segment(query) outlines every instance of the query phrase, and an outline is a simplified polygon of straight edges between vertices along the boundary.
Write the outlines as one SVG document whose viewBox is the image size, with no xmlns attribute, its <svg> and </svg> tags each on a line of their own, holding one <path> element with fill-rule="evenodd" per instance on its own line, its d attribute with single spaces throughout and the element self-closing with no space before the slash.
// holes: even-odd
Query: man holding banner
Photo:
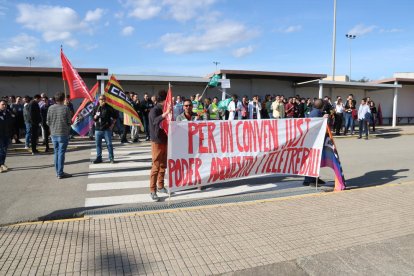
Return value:
<svg viewBox="0 0 414 276">
<path fill-rule="evenodd" d="M 324 106 L 324 104 L 322 100 L 320 99 L 318 99 L 314 101 L 314 105 L 312 110 L 309 115 L 309 117 L 323 117 L 328 118 L 329 115 L 327 114 L 324 115 L 322 110 Z M 317 181 L 319 185 L 321 185 L 325 184 L 325 181 L 315 177 L 305 176 L 303 184 L 304 186 L 315 185 Z"/>
<path fill-rule="evenodd" d="M 110 105 L 106 104 L 106 95 L 100 95 L 99 100 L 99 105 L 94 108 L 93 115 L 93 119 L 95 122 L 95 129 L 96 155 L 96 159 L 92 162 L 95 164 L 102 163 L 102 139 L 104 139 L 108 149 L 109 159 L 111 164 L 115 163 L 114 162 L 114 158 L 112 142 L 112 130 L 115 123 L 118 117 L 118 112 L 113 108 Z"/>
<path fill-rule="evenodd" d="M 161 128 L 161 124 L 168 115 L 168 114 L 172 112 L 172 108 L 170 105 L 163 113 L 163 106 L 165 102 L 168 93 L 164 90 L 160 90 L 158 94 L 157 104 L 150 110 L 148 118 L 149 120 L 149 130 L 151 143 L 152 159 L 152 165 L 150 177 L 150 196 L 153 201 L 159 201 L 157 194 L 157 190 L 161 193 L 168 193 L 164 186 L 164 178 L 167 165 L 167 149 L 168 137 L 165 131 Z"/>
</svg>

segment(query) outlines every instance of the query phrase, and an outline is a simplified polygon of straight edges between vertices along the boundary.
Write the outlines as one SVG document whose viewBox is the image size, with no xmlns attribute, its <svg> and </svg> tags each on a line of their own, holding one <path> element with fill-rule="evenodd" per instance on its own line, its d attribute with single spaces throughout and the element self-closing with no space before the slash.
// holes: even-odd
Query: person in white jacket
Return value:
<svg viewBox="0 0 414 276">
<path fill-rule="evenodd" d="M 242 108 L 242 104 L 239 100 L 238 102 L 238 96 L 235 94 L 233 94 L 232 99 L 228 106 L 229 116 L 228 120 L 241 120 L 242 118 L 242 111 L 241 113 Z"/>
<path fill-rule="evenodd" d="M 254 97 L 253 95 L 252 101 L 250 101 L 248 106 L 249 114 L 249 119 L 261 119 L 261 112 L 262 106 L 258 99 L 258 97 L 256 94 Z"/>
<path fill-rule="evenodd" d="M 370 109 L 367 103 L 366 97 L 361 100 L 361 103 L 358 109 L 358 113 L 359 131 L 359 135 L 358 139 L 361 139 L 363 131 L 364 131 L 365 135 L 365 139 L 368 140 L 368 124 L 370 117 Z"/>
</svg>

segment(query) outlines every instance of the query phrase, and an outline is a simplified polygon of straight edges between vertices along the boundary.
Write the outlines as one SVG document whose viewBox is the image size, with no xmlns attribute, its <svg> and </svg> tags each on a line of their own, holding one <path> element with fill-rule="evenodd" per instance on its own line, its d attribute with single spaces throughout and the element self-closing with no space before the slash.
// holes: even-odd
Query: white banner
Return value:
<svg viewBox="0 0 414 276">
<path fill-rule="evenodd" d="M 169 186 L 171 192 L 256 176 L 284 174 L 310 176 L 315 177 L 319 176 L 321 157 L 327 122 L 326 118 L 300 118 L 296 119 L 285 119 L 218 121 L 193 121 L 171 122 L 168 140 L 168 150 L 167 175 Z"/>
</svg>

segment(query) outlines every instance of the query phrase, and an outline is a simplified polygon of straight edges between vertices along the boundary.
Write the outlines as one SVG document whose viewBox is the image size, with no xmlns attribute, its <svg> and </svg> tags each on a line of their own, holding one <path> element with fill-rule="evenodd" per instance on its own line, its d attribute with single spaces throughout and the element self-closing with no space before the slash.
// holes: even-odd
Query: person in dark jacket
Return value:
<svg viewBox="0 0 414 276">
<path fill-rule="evenodd" d="M 49 100 L 47 96 L 46 95 L 43 99 L 43 104 L 41 108 L 40 107 L 41 115 L 41 125 L 44 131 L 44 139 L 43 144 L 46 147 L 45 152 L 48 152 L 49 150 L 49 143 L 50 129 L 48 125 L 47 124 L 47 118 L 48 110 L 50 106 L 50 104 Z"/>
<path fill-rule="evenodd" d="M 41 116 L 39 104 L 38 104 L 41 98 L 41 96 L 37 94 L 30 103 L 28 107 L 29 114 L 30 118 L 31 130 L 31 144 L 32 154 L 34 155 L 39 152 L 37 149 L 37 142 L 39 134 L 39 128 L 41 121 Z"/>
<path fill-rule="evenodd" d="M 15 120 L 14 125 L 13 134 L 15 141 L 16 145 L 21 143 L 19 139 L 20 137 L 20 130 L 24 128 L 23 108 L 22 99 L 20 96 L 17 96 L 15 102 L 10 105 L 10 107 L 15 116 Z"/>
<path fill-rule="evenodd" d="M 9 144 L 10 139 L 13 133 L 13 126 L 14 116 L 7 107 L 7 101 L 3 99 L 1 100 L 0 101 L 0 173 L 8 171 L 8 167 L 5 164 L 6 157 L 7 153 L 7 149 Z"/>
<path fill-rule="evenodd" d="M 145 92 L 143 101 L 141 103 L 141 108 L 143 116 L 143 122 L 146 135 L 146 141 L 148 141 L 150 140 L 150 136 L 149 115 L 150 111 L 154 106 L 154 104 L 152 100 L 150 99 L 148 94 L 146 93 Z"/>
<path fill-rule="evenodd" d="M 167 149 L 168 137 L 164 131 L 160 126 L 162 121 L 166 118 L 168 114 L 172 112 L 172 108 L 170 105 L 167 110 L 167 111 L 163 113 L 163 106 L 166 99 L 167 92 L 164 90 L 160 90 L 158 94 L 157 104 L 150 110 L 149 116 L 149 129 L 151 142 L 152 162 L 152 167 L 150 175 L 150 196 L 153 201 L 158 201 L 157 191 L 163 193 L 168 193 L 164 186 L 164 180 L 165 172 L 167 164 Z"/>
<path fill-rule="evenodd" d="M 102 163 L 102 139 L 104 139 L 107 146 L 109 156 L 109 160 L 111 164 L 115 163 L 114 158 L 112 140 L 112 130 L 114 126 L 119 115 L 117 111 L 108 104 L 106 102 L 106 97 L 103 95 L 99 95 L 99 105 L 94 108 L 92 115 L 95 122 L 95 129 L 96 155 L 96 159 L 92 162 L 95 164 Z"/>
</svg>

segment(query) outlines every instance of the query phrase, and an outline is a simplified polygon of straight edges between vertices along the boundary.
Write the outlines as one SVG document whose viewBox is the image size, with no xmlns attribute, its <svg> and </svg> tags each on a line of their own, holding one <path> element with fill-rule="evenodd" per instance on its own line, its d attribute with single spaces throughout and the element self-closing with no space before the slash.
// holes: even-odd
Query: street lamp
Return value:
<svg viewBox="0 0 414 276">
<path fill-rule="evenodd" d="M 218 63 L 219 64 L 221 63 L 217 61 L 213 61 L 213 65 L 214 63 L 216 67 L 216 72 L 217 70 Z"/>
<path fill-rule="evenodd" d="M 34 58 L 36 57 L 33 57 L 29 56 L 31 57 L 26 57 L 27 60 L 29 60 L 29 66 L 31 67 L 32 60 L 36 59 Z"/>
<path fill-rule="evenodd" d="M 352 45 L 351 47 L 352 43 L 351 43 L 356 37 L 356 35 L 348 34 L 346 34 L 346 38 L 348 38 L 349 42 L 349 81 L 351 81 L 352 65 Z"/>
</svg>

